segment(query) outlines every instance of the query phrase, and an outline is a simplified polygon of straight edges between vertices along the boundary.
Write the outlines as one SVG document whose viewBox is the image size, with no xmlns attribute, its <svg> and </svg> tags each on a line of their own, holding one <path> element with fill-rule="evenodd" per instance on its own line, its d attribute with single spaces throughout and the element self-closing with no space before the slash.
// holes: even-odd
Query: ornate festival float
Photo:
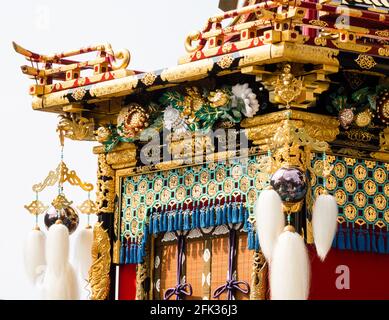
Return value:
<svg viewBox="0 0 389 320">
<path fill-rule="evenodd" d="M 92 229 L 88 226 L 75 244 L 80 251 L 78 268 L 88 280 L 93 299 L 123 299 L 253 299 L 388 298 L 385 268 L 388 262 L 389 244 L 389 83 L 387 79 L 389 48 L 389 2 L 382 0 L 331 1 L 285 0 L 264 1 L 248 0 L 239 2 L 222 0 L 219 7 L 225 11 L 209 18 L 203 29 L 189 34 L 185 41 L 186 55 L 180 58 L 177 66 L 149 72 L 129 70 L 130 55 L 128 50 L 114 50 L 108 43 L 51 55 L 36 54 L 14 43 L 15 50 L 26 58 L 30 64 L 21 67 L 22 72 L 35 80 L 30 89 L 33 109 L 61 115 L 58 127 L 62 148 L 65 139 L 97 141 L 101 144 L 93 149 L 98 161 L 96 203 L 89 198 L 77 209 L 86 214 L 97 213 L 98 221 Z M 46 265 L 44 284 L 46 298 L 77 298 L 71 283 L 75 272 L 67 261 L 68 236 L 78 225 L 77 210 L 64 195 L 63 184 L 67 182 L 90 193 L 94 186 L 84 182 L 62 162 L 44 181 L 33 186 L 36 199 L 26 207 L 37 219 L 37 225 L 31 233 L 27 258 L 29 273 L 34 278 L 37 266 Z M 58 186 L 58 195 L 49 207 L 39 200 L 39 193 L 49 186 Z M 38 225 L 39 214 L 44 214 L 48 233 L 45 261 L 44 234 Z M 98 55 L 93 60 L 79 61 L 78 57 L 94 52 Z M 351 272 L 351 287 L 347 279 Z"/>
</svg>

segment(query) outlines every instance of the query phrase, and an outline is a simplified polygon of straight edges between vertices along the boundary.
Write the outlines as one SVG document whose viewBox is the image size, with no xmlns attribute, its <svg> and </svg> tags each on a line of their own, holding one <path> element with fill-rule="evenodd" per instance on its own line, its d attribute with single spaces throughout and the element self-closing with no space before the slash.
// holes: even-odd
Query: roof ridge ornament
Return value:
<svg viewBox="0 0 389 320">
<path fill-rule="evenodd" d="M 16 52 L 24 56 L 30 62 L 31 66 L 26 65 L 20 66 L 23 73 L 35 79 L 36 84 L 31 86 L 29 91 L 31 95 L 41 95 L 70 88 L 74 88 L 94 83 L 122 77 L 135 73 L 129 71 L 123 72 L 129 64 L 131 57 L 130 52 L 126 49 L 113 50 L 111 44 L 100 44 L 48 55 L 41 54 L 33 52 L 13 42 L 13 47 Z M 92 53 L 96 52 L 98 56 L 94 59 L 90 59 L 83 61 L 76 59 L 72 59 L 71 57 Z M 83 76 L 82 73 L 86 70 L 93 70 L 93 76 Z M 78 100 L 76 96 L 74 99 Z"/>
</svg>

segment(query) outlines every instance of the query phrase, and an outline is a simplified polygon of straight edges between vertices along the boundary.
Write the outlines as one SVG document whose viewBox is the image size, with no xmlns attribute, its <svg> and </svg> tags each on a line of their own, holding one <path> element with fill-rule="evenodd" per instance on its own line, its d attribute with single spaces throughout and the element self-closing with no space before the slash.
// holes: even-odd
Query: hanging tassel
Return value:
<svg viewBox="0 0 389 320">
<path fill-rule="evenodd" d="M 353 227 L 352 234 L 352 249 L 353 251 L 357 251 L 357 242 L 356 235 L 356 231 Z"/>
<path fill-rule="evenodd" d="M 87 227 L 83 229 L 79 232 L 76 240 L 75 255 L 74 257 L 75 265 L 74 265 L 76 273 L 80 275 L 82 280 L 89 280 L 89 270 L 92 264 L 92 254 L 93 232 L 91 227 L 87 225 Z"/>
<path fill-rule="evenodd" d="M 209 226 L 212 227 L 215 225 L 214 209 L 214 208 L 213 204 L 209 211 Z"/>
<path fill-rule="evenodd" d="M 206 207 L 205 212 L 205 226 L 207 229 L 210 225 L 210 208 L 208 207 Z"/>
<path fill-rule="evenodd" d="M 148 239 L 148 230 L 146 224 L 144 224 L 143 233 L 142 243 L 146 244 Z"/>
<path fill-rule="evenodd" d="M 159 232 L 159 219 L 157 214 L 153 214 L 153 234 L 158 234 Z"/>
<path fill-rule="evenodd" d="M 172 232 L 173 230 L 173 216 L 172 214 L 168 214 L 168 225 L 167 230 L 168 232 Z"/>
<path fill-rule="evenodd" d="M 79 299 L 79 290 L 76 275 L 73 268 L 69 262 L 69 232 L 66 226 L 61 223 L 56 223 L 49 228 L 48 237 L 46 245 L 46 262 L 47 260 L 46 268 L 42 284 L 42 290 L 43 298 L 47 300 L 75 300 Z"/>
<path fill-rule="evenodd" d="M 241 201 L 239 208 L 238 222 L 240 223 L 244 222 L 244 207 L 242 202 Z"/>
<path fill-rule="evenodd" d="M 159 230 L 160 232 L 164 232 L 164 228 L 163 223 L 164 223 L 163 214 L 165 213 L 161 212 L 159 215 Z"/>
<path fill-rule="evenodd" d="M 261 192 L 254 206 L 254 212 L 256 219 L 257 232 L 259 236 L 259 240 L 262 251 L 267 260 L 271 260 L 272 251 L 278 237 L 281 233 L 285 225 L 285 219 L 282 208 L 282 202 L 280 197 L 277 192 L 270 188 L 266 189 Z"/>
<path fill-rule="evenodd" d="M 287 226 L 284 231 L 279 237 L 275 246 L 270 267 L 270 282 L 271 300 L 306 300 L 309 294 L 310 270 L 307 250 L 303 239 L 298 233 L 294 232 L 294 228 L 291 226 Z"/>
<path fill-rule="evenodd" d="M 233 208 L 231 203 L 228 203 L 227 206 L 227 223 L 233 223 L 232 210 Z"/>
<path fill-rule="evenodd" d="M 387 232 L 386 235 L 386 253 L 389 254 L 389 237 Z"/>
<path fill-rule="evenodd" d="M 126 257 L 125 262 L 126 264 L 130 264 L 131 262 L 131 248 L 129 243 L 127 239 L 126 250 Z"/>
<path fill-rule="evenodd" d="M 200 211 L 198 206 L 196 206 L 195 213 L 195 228 L 199 228 L 200 226 Z"/>
<path fill-rule="evenodd" d="M 176 210 L 172 211 L 173 218 L 172 216 L 173 222 L 173 230 L 175 231 L 179 230 L 179 225 L 178 227 L 179 219 L 179 211 L 177 210 Z"/>
<path fill-rule="evenodd" d="M 260 248 L 259 237 L 258 239 L 257 231 L 256 233 L 254 229 L 253 235 L 254 233 L 254 250 L 257 252 L 259 252 Z"/>
<path fill-rule="evenodd" d="M 138 244 L 138 248 L 137 263 L 139 264 L 143 263 L 143 251 L 139 245 Z"/>
<path fill-rule="evenodd" d="M 248 220 L 249 216 L 249 212 L 247 208 L 246 210 L 244 207 L 244 223 L 243 230 L 248 231 L 249 227 L 249 224 Z"/>
<path fill-rule="evenodd" d="M 216 211 L 216 225 L 222 225 L 222 211 L 219 205 L 218 204 Z"/>
<path fill-rule="evenodd" d="M 228 210 L 227 205 L 228 204 L 224 203 L 222 211 L 222 224 L 224 225 L 228 223 Z"/>
<path fill-rule="evenodd" d="M 120 264 L 124 264 L 125 262 L 125 247 L 122 243 L 120 250 Z"/>
<path fill-rule="evenodd" d="M 149 219 L 149 234 L 153 234 L 154 233 L 153 226 L 153 219 L 154 221 L 153 216 L 154 215 L 150 214 Z"/>
<path fill-rule="evenodd" d="M 37 227 L 30 231 L 28 235 L 25 243 L 24 254 L 24 259 L 25 269 L 29 280 L 33 283 L 35 283 L 40 273 L 39 271 L 43 269 L 46 264 L 45 253 L 45 234 Z"/>
<path fill-rule="evenodd" d="M 184 213 L 184 230 L 186 231 L 190 230 L 189 214 L 188 210 L 187 212 L 186 210 Z"/>
<path fill-rule="evenodd" d="M 365 245 L 365 238 L 363 233 L 362 230 L 359 230 L 358 239 L 357 238 L 358 242 L 358 249 L 360 252 L 364 252 L 366 250 Z"/>
<path fill-rule="evenodd" d="M 337 248 L 337 235 L 336 235 L 333 240 L 332 244 L 332 248 Z"/>
<path fill-rule="evenodd" d="M 160 221 L 160 231 L 162 232 L 166 232 L 167 230 L 167 216 L 166 212 L 163 211 L 161 214 Z"/>
<path fill-rule="evenodd" d="M 139 248 L 138 244 L 134 243 L 133 248 L 133 263 L 136 264 L 138 263 L 138 259 L 139 251 L 141 250 L 138 250 Z"/>
<path fill-rule="evenodd" d="M 346 249 L 349 250 L 351 249 L 351 243 L 350 234 L 350 230 L 347 226 L 346 231 Z"/>
<path fill-rule="evenodd" d="M 373 225 L 372 234 L 372 251 L 373 253 L 377 253 L 378 252 L 376 238 L 376 233 Z"/>
<path fill-rule="evenodd" d="M 343 250 L 345 249 L 345 242 L 343 230 L 342 226 L 339 227 L 339 228 L 337 240 L 337 245 L 338 249 Z M 323 260 L 320 255 L 319 257 L 321 258 L 322 262 Z"/>
<path fill-rule="evenodd" d="M 195 209 L 193 209 L 192 212 L 191 216 L 192 218 L 192 229 L 195 229 L 196 227 L 196 216 Z"/>
<path fill-rule="evenodd" d="M 203 207 L 200 211 L 200 226 L 201 228 L 205 228 L 206 227 L 205 220 L 205 212 Z"/>
<path fill-rule="evenodd" d="M 238 210 L 237 205 L 238 204 L 234 203 L 232 205 L 232 222 L 233 224 L 237 224 L 238 222 Z"/>
<path fill-rule="evenodd" d="M 326 193 L 325 193 L 318 196 L 314 204 L 313 209 L 312 218 L 313 236 L 316 248 L 318 255 L 322 261 L 324 260 L 329 250 L 330 250 L 333 239 L 336 233 L 337 226 L 338 206 L 335 197 Z M 343 243 L 343 250 L 344 248 L 344 241 Z M 339 242 L 338 245 L 339 248 Z"/>
<path fill-rule="evenodd" d="M 385 253 L 384 239 L 383 237 L 382 230 L 380 230 L 380 234 L 378 240 L 378 252 L 381 253 Z"/>
<path fill-rule="evenodd" d="M 133 264 L 134 262 L 134 246 L 132 242 L 129 247 L 130 247 L 130 256 L 129 260 L 130 264 Z"/>
<path fill-rule="evenodd" d="M 250 230 L 248 232 L 248 249 L 250 250 L 254 250 L 255 248 L 255 247 L 254 243 L 255 239 L 253 239 L 254 233 L 253 234 L 253 230 L 251 227 Z"/>
<path fill-rule="evenodd" d="M 367 252 L 371 252 L 371 247 L 370 234 L 369 230 L 367 230 L 366 235 L 366 242 L 365 247 Z"/>
<path fill-rule="evenodd" d="M 182 222 L 183 218 L 182 209 L 180 209 L 176 217 L 177 225 L 176 231 L 177 230 L 181 231 L 182 230 L 182 226 L 183 222 L 182 224 L 183 220 Z"/>
</svg>

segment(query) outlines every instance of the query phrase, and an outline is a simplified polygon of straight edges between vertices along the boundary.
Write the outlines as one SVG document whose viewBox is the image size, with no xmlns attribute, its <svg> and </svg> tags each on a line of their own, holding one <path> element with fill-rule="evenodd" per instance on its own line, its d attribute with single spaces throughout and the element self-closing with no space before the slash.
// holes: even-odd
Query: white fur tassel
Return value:
<svg viewBox="0 0 389 320">
<path fill-rule="evenodd" d="M 310 268 L 307 250 L 303 239 L 298 233 L 290 231 L 284 231 L 279 237 L 273 253 L 272 260 L 270 266 L 270 284 L 271 300 L 306 300 L 309 294 L 310 278 Z"/>
<path fill-rule="evenodd" d="M 46 256 L 47 264 L 42 286 L 43 299 L 50 300 L 75 300 L 79 298 L 79 292 L 76 275 L 73 268 L 69 262 L 69 233 L 67 228 L 62 224 L 54 224 L 49 228 L 46 250 Z"/>
<path fill-rule="evenodd" d="M 334 196 L 327 194 L 323 194 L 318 196 L 314 204 L 312 218 L 313 235 L 316 248 L 318 255 L 322 261 L 324 260 L 331 247 L 334 237 L 336 233 L 337 225 L 338 208 L 336 200 Z"/>
<path fill-rule="evenodd" d="M 278 237 L 282 232 L 285 225 L 285 219 L 282 208 L 282 200 L 276 191 L 272 189 L 265 189 L 260 193 L 259 197 L 254 206 L 254 212 L 256 219 L 256 225 L 260 246 L 265 258 L 270 262 L 273 250 L 273 249 Z"/>
<path fill-rule="evenodd" d="M 75 246 L 75 250 L 74 263 L 77 274 L 81 277 L 82 280 L 88 280 L 88 276 L 90 267 L 92 263 L 92 254 L 91 254 L 93 238 L 93 232 L 91 228 L 87 227 L 80 231 L 76 240 Z"/>
<path fill-rule="evenodd" d="M 45 234 L 39 229 L 34 229 L 29 232 L 25 245 L 24 254 L 25 269 L 29 280 L 35 283 L 39 275 L 39 270 L 46 264 L 45 253 Z"/>
</svg>

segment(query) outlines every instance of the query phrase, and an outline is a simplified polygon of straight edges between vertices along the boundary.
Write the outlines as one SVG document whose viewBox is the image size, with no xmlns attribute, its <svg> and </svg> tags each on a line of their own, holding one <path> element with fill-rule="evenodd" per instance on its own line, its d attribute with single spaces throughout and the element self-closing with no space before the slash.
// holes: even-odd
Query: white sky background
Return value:
<svg viewBox="0 0 389 320">
<path fill-rule="evenodd" d="M 31 188 L 32 184 L 43 180 L 49 170 L 55 169 L 59 161 L 59 145 L 55 130 L 57 122 L 57 115 L 32 110 L 28 87 L 33 82 L 20 72 L 20 66 L 27 62 L 24 58 L 14 52 L 10 42 L 14 41 L 26 48 L 36 52 L 46 54 L 73 49 L 93 44 L 110 42 L 114 48 L 128 48 L 133 56 L 129 67 L 138 70 L 149 71 L 177 64 L 177 59 L 185 54 L 184 43 L 186 35 L 192 31 L 203 28 L 208 17 L 219 12 L 217 0 L 126 0 L 106 1 L 100 0 L 32 1 L 9 0 L 0 12 L 0 142 L 0 278 L 0 299 L 36 299 L 40 297 L 28 282 L 24 272 L 23 257 L 23 249 L 25 237 L 34 224 L 34 220 L 23 206 L 35 198 Z M 97 159 L 92 153 L 92 143 L 84 142 L 75 142 L 67 140 L 65 144 L 65 160 L 70 168 L 76 170 L 82 179 L 95 183 L 97 166 Z M 68 188 L 64 190 L 70 199 L 79 204 L 87 197 L 81 189 Z M 43 198 L 47 204 L 55 195 L 56 189 L 52 188 L 45 192 Z M 78 230 L 85 225 L 86 219 L 82 216 Z M 43 230 L 43 219 L 41 215 L 40 224 Z"/>
</svg>

